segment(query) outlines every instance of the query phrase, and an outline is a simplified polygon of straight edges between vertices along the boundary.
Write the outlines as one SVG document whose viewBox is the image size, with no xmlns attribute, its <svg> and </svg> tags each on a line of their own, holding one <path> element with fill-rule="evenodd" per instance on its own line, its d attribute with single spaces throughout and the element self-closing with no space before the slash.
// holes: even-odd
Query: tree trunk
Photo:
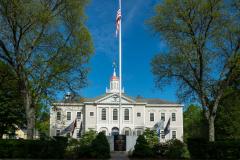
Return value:
<svg viewBox="0 0 240 160">
<path fill-rule="evenodd" d="M 34 137 L 35 119 L 35 110 L 33 106 L 32 105 L 32 100 L 31 96 L 26 89 L 24 92 L 24 103 L 26 115 L 27 125 L 27 139 L 33 139 Z"/>
<path fill-rule="evenodd" d="M 208 122 L 209 124 L 209 141 L 211 142 L 215 141 L 215 127 L 214 125 L 215 121 L 215 117 L 214 119 L 213 115 L 210 115 Z"/>
</svg>

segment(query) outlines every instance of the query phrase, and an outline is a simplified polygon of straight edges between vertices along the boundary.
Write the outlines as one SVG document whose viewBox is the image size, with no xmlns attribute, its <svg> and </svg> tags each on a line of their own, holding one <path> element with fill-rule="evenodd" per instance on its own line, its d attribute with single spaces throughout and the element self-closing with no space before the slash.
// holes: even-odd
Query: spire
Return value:
<svg viewBox="0 0 240 160">
<path fill-rule="evenodd" d="M 113 76 L 116 77 L 116 62 L 114 60 L 113 65 L 113 70 L 114 68 Z"/>
<path fill-rule="evenodd" d="M 116 70 L 116 64 L 114 60 L 113 65 L 113 74 L 110 80 L 110 88 L 105 90 L 107 91 L 105 92 L 110 93 L 118 93 L 119 91 L 119 77 L 117 77 Z"/>
</svg>

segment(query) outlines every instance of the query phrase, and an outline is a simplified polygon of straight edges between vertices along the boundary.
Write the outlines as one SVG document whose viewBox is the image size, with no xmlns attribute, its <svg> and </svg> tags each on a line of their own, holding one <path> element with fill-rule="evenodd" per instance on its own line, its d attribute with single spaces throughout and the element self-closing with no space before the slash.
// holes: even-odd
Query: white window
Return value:
<svg viewBox="0 0 240 160">
<path fill-rule="evenodd" d="M 77 119 L 80 120 L 81 118 L 81 112 L 77 112 Z"/>
<path fill-rule="evenodd" d="M 90 116 L 94 116 L 94 112 L 90 112 Z"/>
<path fill-rule="evenodd" d="M 106 109 L 104 109 L 106 108 L 102 109 L 102 113 L 101 118 L 102 120 L 106 120 Z"/>
<path fill-rule="evenodd" d="M 137 117 L 141 117 L 141 113 L 139 112 L 137 112 Z"/>
<path fill-rule="evenodd" d="M 165 113 L 161 113 L 161 120 L 164 121 L 165 121 Z"/>
<path fill-rule="evenodd" d="M 176 139 L 176 131 L 172 131 L 172 139 Z"/>
<path fill-rule="evenodd" d="M 60 130 L 58 128 L 56 131 L 56 136 L 60 136 Z"/>
<path fill-rule="evenodd" d="M 118 120 L 118 111 L 119 110 L 115 109 L 113 111 L 113 120 Z"/>
<path fill-rule="evenodd" d="M 161 138 L 164 139 L 165 139 L 165 135 L 163 129 L 161 132 Z"/>
<path fill-rule="evenodd" d="M 129 109 L 125 109 L 124 112 L 124 120 L 129 120 Z"/>
<path fill-rule="evenodd" d="M 57 112 L 57 120 L 61 120 L 61 112 Z"/>
<path fill-rule="evenodd" d="M 71 112 L 67 112 L 67 120 L 71 120 Z"/>
<path fill-rule="evenodd" d="M 150 121 L 154 121 L 154 113 L 150 113 Z"/>
<path fill-rule="evenodd" d="M 172 113 L 172 121 L 176 121 L 176 113 Z"/>
</svg>

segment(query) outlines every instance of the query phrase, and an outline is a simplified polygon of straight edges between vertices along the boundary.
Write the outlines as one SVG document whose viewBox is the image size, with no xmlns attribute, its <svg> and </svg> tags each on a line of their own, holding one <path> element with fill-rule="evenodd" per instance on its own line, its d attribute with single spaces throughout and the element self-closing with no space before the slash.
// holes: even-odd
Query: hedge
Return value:
<svg viewBox="0 0 240 160">
<path fill-rule="evenodd" d="M 240 159 L 240 140 L 221 140 L 213 142 L 210 142 L 204 139 L 188 139 L 188 149 L 190 153 L 191 158 L 194 159 Z"/>
<path fill-rule="evenodd" d="M 0 158 L 64 158 L 64 154 L 67 144 L 67 138 L 63 137 L 54 137 L 53 139 L 49 140 L 26 140 L 6 139 L 1 139 L 0 142 Z"/>
</svg>

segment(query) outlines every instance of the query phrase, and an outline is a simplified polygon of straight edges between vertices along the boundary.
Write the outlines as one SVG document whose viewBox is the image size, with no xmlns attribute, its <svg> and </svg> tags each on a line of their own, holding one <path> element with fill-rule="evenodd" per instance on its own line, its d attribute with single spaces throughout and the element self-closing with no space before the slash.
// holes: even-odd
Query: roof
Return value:
<svg viewBox="0 0 240 160">
<path fill-rule="evenodd" d="M 155 104 L 179 104 L 175 102 L 169 102 L 171 101 L 164 100 L 157 98 L 152 98 L 136 97 L 136 98 L 128 96 L 129 95 L 123 94 L 123 96 L 124 96 L 135 101 L 136 103 L 140 103 Z M 103 94 L 99 96 L 92 98 L 87 98 L 78 96 L 74 96 L 74 97 L 70 99 L 72 100 L 64 100 L 58 102 L 62 103 L 79 103 L 90 102 L 94 102 L 102 98 L 111 94 L 113 93 L 106 93 L 104 94 Z"/>
<path fill-rule="evenodd" d="M 138 102 L 145 103 L 143 102 L 150 104 L 178 104 L 176 102 L 172 102 L 164 100 L 157 98 L 136 98 L 136 102 Z"/>
</svg>

